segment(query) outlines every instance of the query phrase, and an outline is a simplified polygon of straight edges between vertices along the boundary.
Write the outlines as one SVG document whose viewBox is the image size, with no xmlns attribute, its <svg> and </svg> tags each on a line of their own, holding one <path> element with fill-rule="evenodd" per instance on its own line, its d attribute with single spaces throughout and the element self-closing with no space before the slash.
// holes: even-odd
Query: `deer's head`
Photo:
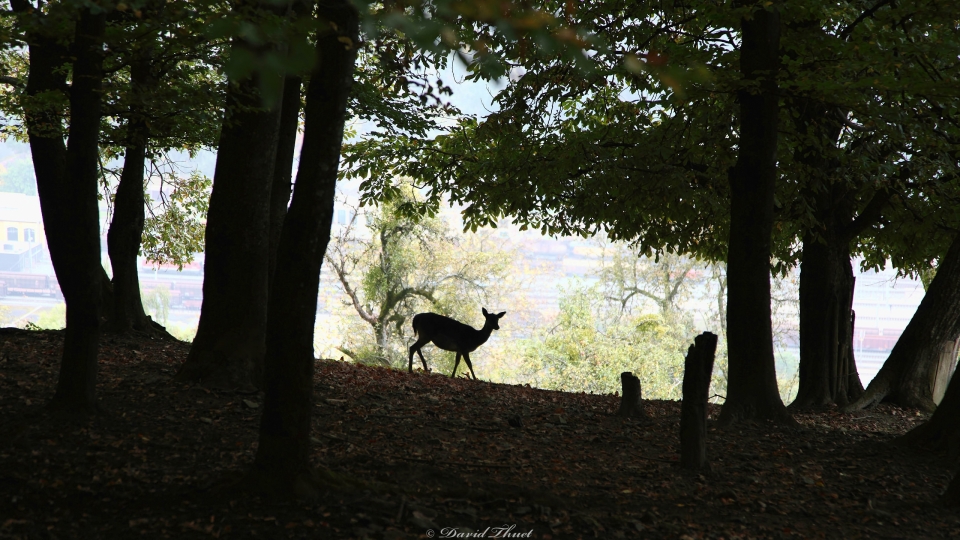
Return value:
<svg viewBox="0 0 960 540">
<path fill-rule="evenodd" d="M 482 308 L 482 312 L 485 318 L 485 327 L 487 327 L 498 330 L 499 327 L 498 320 L 504 316 L 506 312 L 501 312 L 497 314 L 490 313 L 484 308 Z"/>
</svg>

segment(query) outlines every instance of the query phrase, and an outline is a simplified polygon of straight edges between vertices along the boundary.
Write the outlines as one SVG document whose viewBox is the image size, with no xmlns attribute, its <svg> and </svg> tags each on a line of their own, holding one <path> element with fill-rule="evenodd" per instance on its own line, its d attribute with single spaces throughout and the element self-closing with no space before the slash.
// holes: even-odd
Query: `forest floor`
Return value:
<svg viewBox="0 0 960 540">
<path fill-rule="evenodd" d="M 932 539 L 960 536 L 960 512 L 941 508 L 936 501 L 953 474 L 944 456 L 888 443 L 926 418 L 922 414 L 887 406 L 855 414 L 798 414 L 795 428 L 753 423 L 707 433 L 710 473 L 687 473 L 678 467 L 679 402 L 645 401 L 650 420 L 625 420 L 612 415 L 620 403 L 617 396 L 575 394 L 324 361 L 317 362 L 314 411 L 314 463 L 363 482 L 351 490 L 331 490 L 312 503 L 276 502 L 239 492 L 235 485 L 255 454 L 261 396 L 218 392 L 170 381 L 190 345 L 175 341 L 102 338 L 98 392 L 104 412 L 84 420 L 48 413 L 43 406 L 53 394 L 62 342 L 62 332 L 2 329 L 0 339 L 0 539 L 193 538 L 606 538 L 888 538 Z"/>
</svg>

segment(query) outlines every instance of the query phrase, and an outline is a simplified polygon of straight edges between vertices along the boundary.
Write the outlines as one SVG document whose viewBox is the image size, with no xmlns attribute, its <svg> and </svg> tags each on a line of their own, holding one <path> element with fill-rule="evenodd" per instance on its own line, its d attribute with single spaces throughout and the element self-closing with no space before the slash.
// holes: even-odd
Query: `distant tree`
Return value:
<svg viewBox="0 0 960 540">
<path fill-rule="evenodd" d="M 36 180 L 32 166 L 28 161 L 18 160 L 6 166 L 6 174 L 0 180 L 0 191 L 17 193 L 21 193 L 29 195 L 37 195 Z"/>
<path fill-rule="evenodd" d="M 169 290 L 164 286 L 152 288 L 147 292 L 142 292 L 140 296 L 143 300 L 144 309 L 151 317 L 155 321 L 162 325 L 166 326 L 169 317 L 170 307 L 170 297 Z"/>
<path fill-rule="evenodd" d="M 701 274 L 707 266 L 689 257 L 684 257 L 669 253 L 662 254 L 653 259 L 642 254 L 622 243 L 610 243 L 602 242 L 603 259 L 598 277 L 604 288 L 607 300 L 618 303 L 624 312 L 631 304 L 640 305 L 650 303 L 654 304 L 663 320 L 671 323 L 681 322 L 688 327 L 693 321 L 678 321 L 683 314 L 682 304 L 688 300 L 693 288 L 704 281 Z"/>
<path fill-rule="evenodd" d="M 689 336 L 687 327 L 666 320 L 657 312 L 651 313 L 631 307 L 625 311 L 615 302 L 610 302 L 599 285 L 589 286 L 578 284 L 562 290 L 559 301 L 560 311 L 554 324 L 533 334 L 522 351 L 523 360 L 519 375 L 543 388 L 580 392 L 612 393 L 620 389 L 620 374 L 625 371 L 634 372 L 641 380 L 643 396 L 661 399 L 678 399 L 683 363 L 683 349 Z"/>
<path fill-rule="evenodd" d="M 691 259 L 671 254 L 662 254 L 656 258 L 647 256 L 636 247 L 620 242 L 612 242 L 601 236 L 598 240 L 601 255 L 598 268 L 592 273 L 598 282 L 589 286 L 578 283 L 560 290 L 560 311 L 555 322 L 528 338 L 523 353 L 522 375 L 542 387 L 575 391 L 614 392 L 620 389 L 620 374 L 625 371 L 634 372 L 640 379 L 644 395 L 667 399 L 680 398 L 679 382 L 682 372 L 684 351 L 695 332 L 692 315 L 687 304 L 697 287 L 706 285 L 704 277 L 706 266 Z"/>
<path fill-rule="evenodd" d="M 326 260 L 336 275 L 349 305 L 372 331 L 372 339 L 351 339 L 343 344 L 341 351 L 359 361 L 368 361 L 395 367 L 406 365 L 408 339 L 412 334 L 409 322 L 415 314 L 424 311 L 433 311 L 465 321 L 475 318 L 479 306 L 488 306 L 507 288 L 513 253 L 497 246 L 487 233 L 452 235 L 443 219 L 433 217 L 413 218 L 404 214 L 398 207 L 413 200 L 408 190 L 406 198 L 386 203 L 365 214 L 366 225 L 362 230 L 357 222 L 362 215 L 354 210 L 350 220 L 328 248 Z"/>
</svg>

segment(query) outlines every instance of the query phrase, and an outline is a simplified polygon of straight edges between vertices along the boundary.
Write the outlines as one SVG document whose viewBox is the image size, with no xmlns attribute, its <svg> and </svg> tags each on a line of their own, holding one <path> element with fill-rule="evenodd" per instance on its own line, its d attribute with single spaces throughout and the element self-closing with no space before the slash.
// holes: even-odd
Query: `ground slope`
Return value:
<svg viewBox="0 0 960 540">
<path fill-rule="evenodd" d="M 234 485 L 254 456 L 260 396 L 219 393 L 170 381 L 189 346 L 177 341 L 102 339 L 100 389 L 104 413 L 89 420 L 47 414 L 42 405 L 53 394 L 62 333 L 0 330 L 0 538 L 441 538 L 473 532 L 484 538 L 568 538 L 941 538 L 960 534 L 960 513 L 936 505 L 954 470 L 942 455 L 894 448 L 886 442 L 925 419 L 918 412 L 886 407 L 853 414 L 826 413 L 798 415 L 799 429 L 753 424 L 709 433 L 710 473 L 688 474 L 678 468 L 679 403 L 645 402 L 650 421 L 625 420 L 612 416 L 619 403 L 616 396 L 572 394 L 325 361 L 316 364 L 315 463 L 365 482 L 352 490 L 334 490 L 312 503 L 274 503 L 241 493 Z"/>
</svg>

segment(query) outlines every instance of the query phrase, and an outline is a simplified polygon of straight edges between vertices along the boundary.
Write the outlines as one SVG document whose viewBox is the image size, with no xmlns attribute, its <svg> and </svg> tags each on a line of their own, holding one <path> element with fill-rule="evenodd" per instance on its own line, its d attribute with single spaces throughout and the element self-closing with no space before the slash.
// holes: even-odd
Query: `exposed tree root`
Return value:
<svg viewBox="0 0 960 540">
<path fill-rule="evenodd" d="M 778 424 L 791 427 L 799 425 L 786 408 L 781 405 L 779 407 L 773 406 L 758 408 L 755 404 L 743 403 L 738 405 L 734 404 L 725 403 L 717 420 L 717 425 L 722 428 L 728 428 L 738 423 L 744 422 L 761 421 L 768 421 Z"/>
</svg>

